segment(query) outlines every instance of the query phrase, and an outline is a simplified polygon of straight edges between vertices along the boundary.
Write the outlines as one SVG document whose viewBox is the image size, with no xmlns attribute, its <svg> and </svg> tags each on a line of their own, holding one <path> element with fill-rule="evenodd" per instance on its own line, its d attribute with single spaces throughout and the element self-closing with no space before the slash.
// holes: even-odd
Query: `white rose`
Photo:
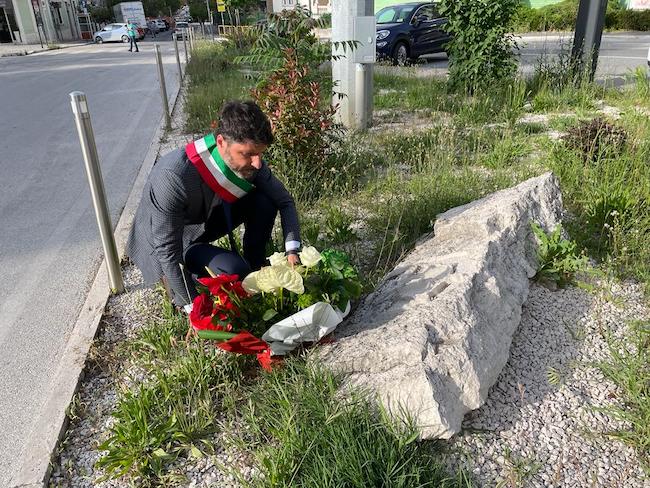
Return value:
<svg viewBox="0 0 650 488">
<path fill-rule="evenodd" d="M 316 249 L 316 248 L 312 246 L 308 246 L 303 249 L 299 254 L 300 260 L 302 264 L 308 268 L 312 267 L 318 263 L 321 259 L 321 255 Z"/>
<path fill-rule="evenodd" d="M 287 258 L 285 254 L 280 252 L 276 252 L 273 254 L 268 258 L 271 265 L 272 266 L 283 265 L 287 265 L 288 263 Z"/>
</svg>

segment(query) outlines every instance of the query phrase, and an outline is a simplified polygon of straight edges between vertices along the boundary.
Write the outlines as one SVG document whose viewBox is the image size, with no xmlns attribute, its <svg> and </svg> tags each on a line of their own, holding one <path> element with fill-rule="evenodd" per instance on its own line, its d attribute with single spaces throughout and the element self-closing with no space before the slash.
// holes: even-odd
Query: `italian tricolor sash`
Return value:
<svg viewBox="0 0 650 488">
<path fill-rule="evenodd" d="M 186 155 L 199 172 L 206 184 L 225 201 L 229 203 L 233 203 L 244 196 L 254 188 L 252 184 L 235 174 L 226 164 L 218 151 L 215 138 L 213 134 L 209 134 L 203 138 L 190 143 L 186 147 Z"/>
</svg>

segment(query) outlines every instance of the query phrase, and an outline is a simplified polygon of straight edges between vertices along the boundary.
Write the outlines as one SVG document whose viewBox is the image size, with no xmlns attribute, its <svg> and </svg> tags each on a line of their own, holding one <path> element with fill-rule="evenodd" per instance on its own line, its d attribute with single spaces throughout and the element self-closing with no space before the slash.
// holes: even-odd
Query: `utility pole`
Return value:
<svg viewBox="0 0 650 488">
<path fill-rule="evenodd" d="M 338 105 L 337 120 L 348 127 L 365 129 L 372 119 L 373 103 L 372 99 L 373 87 L 373 65 L 375 58 L 374 0 L 332 0 L 332 31 L 333 55 L 342 57 L 332 61 L 332 73 L 335 92 L 343 94 L 343 98 L 334 98 L 333 103 Z M 334 47 L 335 42 L 357 41 L 359 44 L 356 49 Z"/>
<path fill-rule="evenodd" d="M 572 54 L 573 65 L 580 71 L 580 74 L 588 69 L 590 79 L 592 81 L 597 67 L 599 51 L 602 35 L 607 5 L 607 0 L 580 0 L 577 19 L 575 29 L 575 33 Z"/>
</svg>

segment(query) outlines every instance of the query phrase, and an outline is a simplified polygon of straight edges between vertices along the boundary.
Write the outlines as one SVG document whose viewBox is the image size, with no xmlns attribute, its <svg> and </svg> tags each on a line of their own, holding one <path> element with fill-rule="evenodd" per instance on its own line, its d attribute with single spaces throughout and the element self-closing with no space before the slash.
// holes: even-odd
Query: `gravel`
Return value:
<svg viewBox="0 0 650 488">
<path fill-rule="evenodd" d="M 633 283 L 612 284 L 593 294 L 574 287 L 553 291 L 538 285 L 533 285 L 523 311 L 522 321 L 513 339 L 509 360 L 482 407 L 466 416 L 463 434 L 453 439 L 448 446 L 447 464 L 451 470 L 463 466 L 480 486 L 581 487 L 650 487 L 650 480 L 645 478 L 634 450 L 603 434 L 625 426 L 597 410 L 617 401 L 620 393 L 616 386 L 605 379 L 592 362 L 609 359 L 609 349 L 605 337 L 608 333 L 617 338 L 626 337 L 629 320 L 650 318 L 640 286 Z"/>
</svg>

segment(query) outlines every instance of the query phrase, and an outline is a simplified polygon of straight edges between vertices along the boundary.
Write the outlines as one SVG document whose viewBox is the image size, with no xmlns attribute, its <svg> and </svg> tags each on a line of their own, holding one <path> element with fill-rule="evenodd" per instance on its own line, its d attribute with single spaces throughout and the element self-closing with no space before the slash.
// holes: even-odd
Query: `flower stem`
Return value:
<svg viewBox="0 0 650 488">
<path fill-rule="evenodd" d="M 208 340 L 225 341 L 231 339 L 237 335 L 236 333 L 227 332 L 223 331 L 207 330 L 197 330 L 198 336 L 202 339 Z"/>
</svg>

